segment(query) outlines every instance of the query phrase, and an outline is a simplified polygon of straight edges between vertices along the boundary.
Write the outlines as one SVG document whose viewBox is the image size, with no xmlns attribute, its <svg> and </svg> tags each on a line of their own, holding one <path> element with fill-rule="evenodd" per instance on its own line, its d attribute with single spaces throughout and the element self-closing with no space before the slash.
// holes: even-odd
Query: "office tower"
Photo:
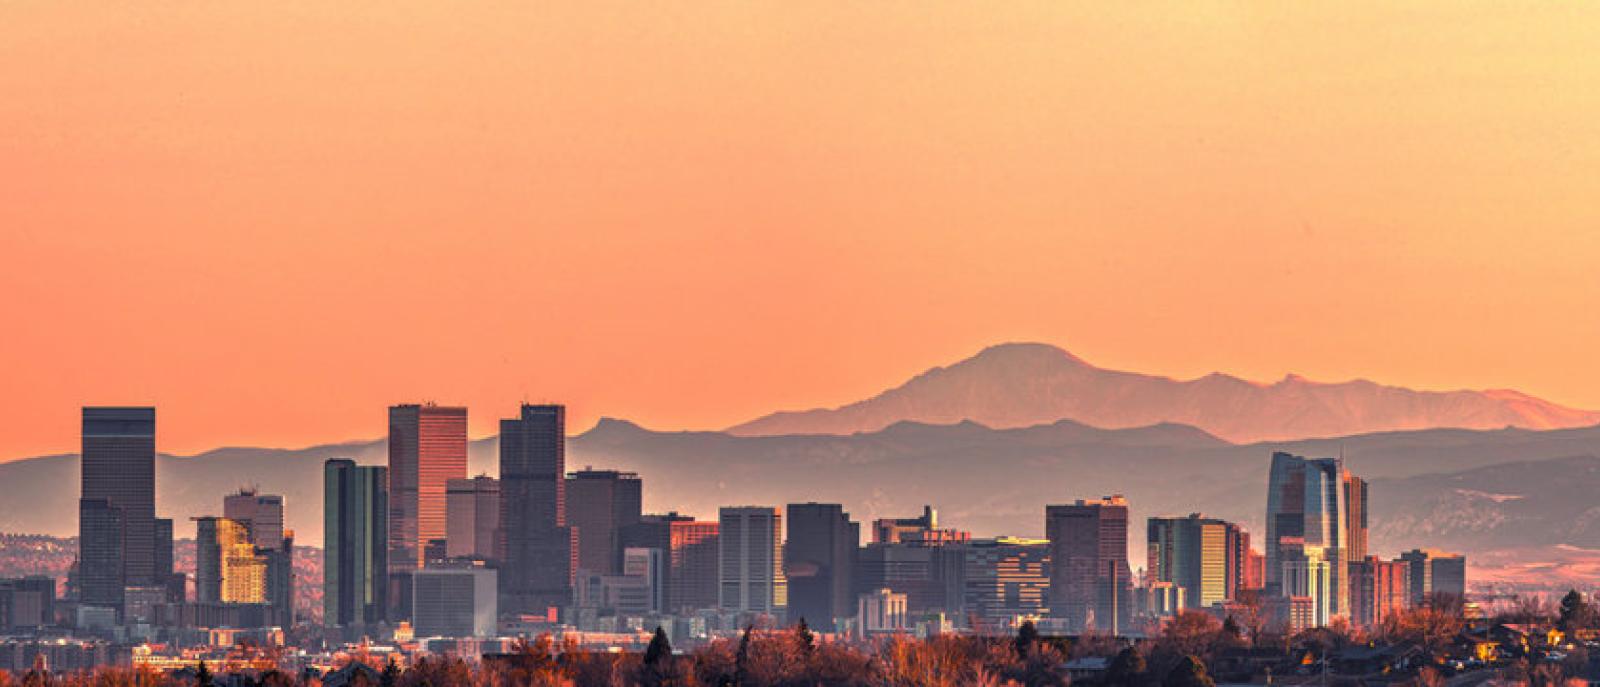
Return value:
<svg viewBox="0 0 1600 687">
<path fill-rule="evenodd" d="M 1266 592 L 1270 595 L 1283 595 L 1284 562 L 1308 549 L 1317 549 L 1330 568 L 1328 583 L 1329 602 L 1327 608 L 1317 611 L 1329 618 L 1348 615 L 1348 527 L 1350 520 L 1346 498 L 1345 473 L 1338 459 L 1310 459 L 1279 452 L 1273 454 L 1269 477 L 1266 554 Z"/>
<path fill-rule="evenodd" d="M 1282 575 L 1280 585 L 1281 595 L 1289 599 L 1309 599 L 1312 627 L 1325 627 L 1334 616 L 1335 591 L 1333 587 L 1333 565 L 1321 547 L 1307 546 L 1293 550 L 1283 549 L 1281 565 Z"/>
<path fill-rule="evenodd" d="M 293 533 L 284 529 L 284 503 L 281 495 L 262 494 L 251 488 L 246 488 L 224 497 L 224 517 L 244 527 L 257 555 L 265 564 L 264 574 L 266 602 L 273 607 L 272 624 L 287 627 L 293 625 L 294 602 L 293 547 Z"/>
<path fill-rule="evenodd" d="M 906 596 L 908 612 L 918 615 L 934 612 L 958 613 L 962 606 L 961 579 L 965 553 L 960 543 L 934 545 L 901 542 L 897 543 L 872 543 L 859 550 L 854 566 L 855 571 L 853 589 L 860 593 L 867 593 L 879 589 L 887 589 Z"/>
<path fill-rule="evenodd" d="M 566 525 L 575 529 L 578 542 L 578 569 L 607 575 L 620 573 L 622 551 L 619 529 L 640 522 L 642 493 L 640 478 L 635 473 L 587 469 L 566 475 L 565 483 L 565 507 Z"/>
<path fill-rule="evenodd" d="M 223 517 L 196 517 L 196 571 L 197 601 L 204 603 L 268 604 L 268 558 L 257 549 L 251 538 L 248 524 Z"/>
<path fill-rule="evenodd" d="M 324 464 L 324 624 L 331 627 L 362 626 L 383 622 L 387 607 L 387 555 L 388 477 L 386 467 L 358 467 L 352 460 L 332 459 Z"/>
<path fill-rule="evenodd" d="M 905 595 L 886 589 L 879 589 L 858 595 L 856 618 L 856 625 L 861 636 L 901 632 L 907 628 L 908 603 Z"/>
<path fill-rule="evenodd" d="M 261 494 L 253 488 L 246 488 L 224 497 L 224 517 L 245 525 L 248 529 L 251 540 L 257 546 L 265 549 L 274 550 L 281 548 L 284 532 L 284 504 L 281 496 Z"/>
<path fill-rule="evenodd" d="M 576 535 L 565 521 L 565 446 L 564 407 L 557 405 L 522 405 L 519 417 L 500 421 L 501 539 L 505 550 L 500 568 L 501 606 L 506 612 L 548 614 L 550 608 L 571 604 L 577 554 Z"/>
<path fill-rule="evenodd" d="M 779 616 L 784 612 L 788 602 L 787 582 L 784 573 L 782 546 L 782 515 L 776 507 L 722 507 L 719 512 L 719 553 L 720 607 L 728 611 Z"/>
<path fill-rule="evenodd" d="M 1434 550 L 1413 549 L 1400 555 L 1397 561 L 1405 564 L 1408 570 L 1411 604 L 1419 606 L 1426 605 L 1434 594 L 1448 595 L 1462 600 L 1465 595 L 1465 556 Z"/>
<path fill-rule="evenodd" d="M 1183 590 L 1186 608 L 1205 608 L 1234 599 L 1243 576 L 1244 556 L 1248 546 L 1248 538 L 1236 524 L 1192 514 L 1183 518 L 1149 518 L 1148 523 L 1147 554 L 1148 558 L 1147 574 L 1155 581 L 1173 583 Z"/>
<path fill-rule="evenodd" d="M 499 548 L 498 544 L 501 491 L 499 480 L 483 475 L 468 479 L 450 480 L 447 485 L 447 536 L 446 553 L 448 557 L 493 560 Z"/>
<path fill-rule="evenodd" d="M 446 485 L 449 480 L 465 478 L 467 461 L 467 408 L 409 404 L 389 408 L 389 555 L 391 619 L 409 618 L 410 572 L 424 565 L 428 541 L 446 538 Z"/>
<path fill-rule="evenodd" d="M 114 577 L 120 586 L 145 586 L 157 583 L 156 557 L 157 539 L 155 511 L 155 408 L 86 407 L 82 409 L 81 499 L 100 503 L 80 507 L 92 511 L 89 519 L 80 519 L 80 541 L 107 545 L 116 541 L 122 550 L 80 551 L 80 571 L 89 573 L 81 600 L 83 604 L 122 608 L 122 589 L 111 590 Z M 96 531 L 92 528 L 118 526 L 121 532 Z M 106 511 L 115 509 L 117 516 Z"/>
<path fill-rule="evenodd" d="M 81 605 L 111 609 L 122 609 L 125 589 L 124 544 L 124 511 L 114 506 L 106 499 L 80 499 L 79 506 L 80 539 L 77 566 L 77 580 Z"/>
<path fill-rule="evenodd" d="M 1347 469 L 1343 474 L 1343 486 L 1345 498 L 1345 516 L 1347 539 L 1345 550 L 1346 559 L 1351 562 L 1361 562 L 1367 558 L 1368 530 L 1368 486 L 1366 481 L 1354 475 Z"/>
<path fill-rule="evenodd" d="M 717 522 L 701 521 L 673 512 L 665 514 L 644 515 L 638 523 L 622 528 L 620 535 L 624 548 L 652 548 L 666 552 L 665 591 L 664 608 L 673 613 L 690 613 L 700 610 L 717 608 L 719 604 L 719 531 Z"/>
<path fill-rule="evenodd" d="M 496 634 L 497 604 L 497 571 L 478 564 L 452 564 L 425 568 L 414 573 L 412 608 L 414 613 L 413 627 L 416 637 L 443 637 L 447 638 L 492 637 Z"/>
<path fill-rule="evenodd" d="M 153 551 L 154 569 L 154 581 L 162 584 L 174 573 L 173 542 L 173 521 L 169 518 L 157 518 L 154 522 L 155 542 Z"/>
<path fill-rule="evenodd" d="M 1359 627 L 1373 627 L 1379 624 L 1392 613 L 1405 609 L 1410 605 L 1411 593 L 1408 564 L 1402 561 L 1384 561 L 1375 556 L 1368 556 L 1363 561 L 1352 562 L 1349 576 L 1351 592 L 1351 621 Z"/>
<path fill-rule="evenodd" d="M 1050 607 L 1052 615 L 1066 620 L 1070 628 L 1081 630 L 1090 627 L 1115 633 L 1128 608 L 1122 601 L 1132 581 L 1127 559 L 1128 503 L 1122 496 L 1117 495 L 1094 501 L 1080 500 L 1070 505 L 1049 505 L 1046 510 L 1046 534 L 1051 543 L 1051 564 Z"/>
<path fill-rule="evenodd" d="M 974 630 L 981 632 L 998 631 L 1016 626 L 1018 617 L 1043 615 L 1048 608 L 1051 580 L 1051 542 L 1047 540 L 1003 537 L 994 539 L 975 539 L 962 548 L 965 554 L 963 577 L 963 606 Z"/>
<path fill-rule="evenodd" d="M 856 610 L 852 592 L 853 562 L 859 543 L 858 525 L 850 520 L 839 504 L 804 503 L 787 505 L 788 538 L 784 550 L 784 573 L 788 586 L 788 613 L 790 618 L 806 620 L 809 626 L 822 632 L 833 632 L 836 619 L 850 618 Z"/>
</svg>

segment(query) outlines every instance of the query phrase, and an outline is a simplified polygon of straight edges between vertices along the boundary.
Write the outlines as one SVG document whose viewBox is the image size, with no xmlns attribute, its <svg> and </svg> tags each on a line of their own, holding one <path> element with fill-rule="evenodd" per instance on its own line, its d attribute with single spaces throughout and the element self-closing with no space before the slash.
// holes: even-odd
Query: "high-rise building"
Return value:
<svg viewBox="0 0 1600 687">
<path fill-rule="evenodd" d="M 333 459 L 325 462 L 324 477 L 324 624 L 334 627 L 363 626 L 383 622 L 387 607 L 387 555 L 388 477 L 386 468 L 379 466 L 358 466 L 351 460 Z"/>
<path fill-rule="evenodd" d="M 1309 599 L 1312 627 L 1326 626 L 1334 616 L 1333 566 L 1322 547 L 1306 546 L 1295 550 L 1283 549 L 1281 562 L 1282 578 L 1280 584 L 1281 596 L 1291 599 Z"/>
<path fill-rule="evenodd" d="M 1351 563 L 1364 561 L 1367 557 L 1368 543 L 1368 517 L 1367 502 L 1368 486 L 1366 481 L 1354 475 L 1347 469 L 1343 474 L 1343 486 L 1345 498 L 1345 516 L 1347 539 L 1345 554 Z"/>
<path fill-rule="evenodd" d="M 1363 561 L 1352 562 L 1349 576 L 1351 592 L 1351 621 L 1359 627 L 1375 627 L 1391 614 L 1407 608 L 1411 601 L 1411 589 L 1409 579 L 1409 565 L 1403 561 L 1384 561 L 1375 556 L 1368 556 Z"/>
<path fill-rule="evenodd" d="M 719 553 L 720 607 L 726 611 L 782 616 L 788 604 L 787 582 L 784 573 L 782 546 L 782 515 L 777 508 L 753 506 L 722 507 L 719 512 Z"/>
<path fill-rule="evenodd" d="M 621 529 L 640 521 L 642 497 L 641 481 L 636 473 L 587 469 L 566 475 L 565 510 L 566 524 L 576 530 L 578 542 L 578 568 L 593 573 L 612 575 L 620 573 L 622 560 Z"/>
<path fill-rule="evenodd" d="M 810 627 L 826 632 L 833 632 L 837 619 L 847 619 L 855 614 L 855 596 L 852 592 L 853 564 L 859 544 L 859 525 L 851 521 L 840 504 L 803 503 L 787 505 L 788 536 L 783 555 L 784 573 L 788 586 L 788 613 L 791 618 L 805 620 Z"/>
<path fill-rule="evenodd" d="M 1317 609 L 1318 617 L 1348 616 L 1348 526 L 1351 520 L 1346 499 L 1349 479 L 1338 459 L 1308 459 L 1286 453 L 1273 453 L 1269 477 L 1266 554 L 1266 592 L 1270 595 L 1284 595 L 1285 562 L 1303 557 L 1306 551 L 1315 549 L 1319 559 L 1328 565 L 1328 605 Z"/>
<path fill-rule="evenodd" d="M 1248 550 L 1248 538 L 1236 524 L 1192 514 L 1182 518 L 1149 518 L 1148 523 L 1147 554 L 1148 558 L 1147 574 L 1155 581 L 1173 583 L 1181 589 L 1188 608 L 1205 608 L 1234 599 L 1243 576 L 1244 552 Z"/>
<path fill-rule="evenodd" d="M 89 503 L 80 505 L 80 554 L 81 604 L 119 609 L 123 607 L 123 587 L 165 584 L 157 578 L 155 504 L 155 408 L 146 407 L 86 407 L 82 409 L 81 487 L 80 498 Z M 117 527 L 116 533 L 96 528 Z M 119 550 L 104 548 L 115 545 Z"/>
<path fill-rule="evenodd" d="M 225 496 L 223 502 L 224 518 L 241 526 L 261 566 L 264 601 L 272 607 L 270 620 L 272 624 L 285 627 L 293 626 L 294 609 L 293 533 L 284 529 L 284 501 L 281 495 L 262 494 L 252 488 L 245 488 L 236 493 Z M 241 548 L 232 553 L 239 566 L 246 565 L 245 549 Z"/>
<path fill-rule="evenodd" d="M 572 602 L 577 550 L 576 535 L 567 525 L 565 515 L 565 440 L 564 405 L 522 405 L 519 417 L 500 421 L 501 540 L 505 549 L 500 568 L 501 609 L 506 612 L 547 614 L 549 609 L 567 606 Z"/>
<path fill-rule="evenodd" d="M 1080 500 L 1071 505 L 1049 505 L 1046 509 L 1046 533 L 1051 545 L 1050 611 L 1053 616 L 1064 619 L 1070 629 L 1079 630 L 1090 627 L 1115 633 L 1126 619 L 1129 608 L 1125 598 L 1132 581 L 1127 558 L 1128 503 L 1122 496 L 1116 495 L 1093 501 Z"/>
<path fill-rule="evenodd" d="M 966 554 L 961 543 L 934 545 L 901 542 L 897 543 L 872 543 L 859 550 L 855 563 L 855 590 L 863 594 L 879 589 L 887 589 L 906 596 L 908 612 L 917 615 L 934 612 L 958 613 L 962 607 L 962 572 Z"/>
<path fill-rule="evenodd" d="M 702 521 L 673 513 L 644 515 L 639 522 L 623 528 L 620 534 L 624 548 L 648 548 L 666 551 L 665 590 L 664 608 L 673 613 L 688 613 L 719 607 L 719 531 L 717 522 Z"/>
<path fill-rule="evenodd" d="M 196 518 L 196 600 L 202 603 L 267 604 L 268 564 L 266 555 L 258 550 L 251 538 L 250 524 L 223 517 L 206 516 Z"/>
<path fill-rule="evenodd" d="M 1433 550 L 1416 549 L 1401 554 L 1397 561 L 1405 564 L 1408 570 L 1411 604 L 1419 606 L 1427 604 L 1435 594 L 1448 595 L 1460 599 L 1465 597 L 1465 559 L 1463 555 Z"/>
<path fill-rule="evenodd" d="M 483 475 L 468 479 L 450 480 L 447 485 L 447 534 L 446 555 L 451 558 L 494 559 L 499 548 L 498 542 L 501 492 L 499 480 Z"/>
<path fill-rule="evenodd" d="M 446 536 L 446 486 L 449 480 L 466 478 L 467 469 L 467 408 L 409 404 L 389 408 L 389 555 L 391 619 L 409 618 L 410 590 L 410 573 L 425 564 L 425 550 L 430 540 L 443 540 Z"/>
<path fill-rule="evenodd" d="M 414 631 L 417 637 L 443 637 L 448 638 L 493 637 L 496 631 L 497 605 L 497 571 L 480 565 L 452 564 L 415 571 L 413 590 Z"/>
<path fill-rule="evenodd" d="M 0 630 L 34 630 L 40 627 L 55 625 L 56 582 L 54 577 L 42 575 L 31 575 L 24 577 L 0 580 Z"/>
<path fill-rule="evenodd" d="M 261 494 L 253 488 L 244 488 L 237 493 L 224 496 L 224 517 L 247 526 L 252 540 L 256 546 L 266 549 L 275 550 L 281 547 L 284 536 L 284 505 L 282 496 Z"/>
<path fill-rule="evenodd" d="M 963 607 L 976 631 L 998 631 L 1016 626 L 1019 618 L 1042 616 L 1049 608 L 1049 592 L 1052 580 L 1051 565 L 1051 542 L 1047 540 L 1003 537 L 994 539 L 975 539 L 962 548 L 965 554 L 963 577 Z"/>
</svg>

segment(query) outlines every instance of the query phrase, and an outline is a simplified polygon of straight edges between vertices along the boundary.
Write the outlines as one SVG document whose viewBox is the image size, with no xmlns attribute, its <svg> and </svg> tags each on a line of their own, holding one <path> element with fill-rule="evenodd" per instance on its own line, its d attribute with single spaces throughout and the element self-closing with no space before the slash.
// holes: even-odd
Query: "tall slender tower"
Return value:
<svg viewBox="0 0 1600 687">
<path fill-rule="evenodd" d="M 388 481 L 387 468 L 380 466 L 357 466 L 352 460 L 332 459 L 324 464 L 324 541 L 326 556 L 324 563 L 324 624 L 330 627 L 370 625 L 383 621 L 387 607 L 387 547 Z"/>
<path fill-rule="evenodd" d="M 1316 596 L 1327 599 L 1327 608 L 1316 611 L 1319 617 L 1331 618 L 1348 615 L 1349 511 L 1347 499 L 1348 479 L 1340 460 L 1332 458 L 1312 459 L 1278 452 L 1273 454 L 1269 477 L 1265 582 L 1268 595 L 1282 595 L 1310 586 L 1305 580 L 1286 583 L 1285 576 L 1317 569 L 1317 564 L 1326 563 L 1326 591 Z"/>
<path fill-rule="evenodd" d="M 502 611 L 513 613 L 549 613 L 550 609 L 571 605 L 577 550 L 575 533 L 567 525 L 565 514 L 565 440 L 564 405 L 523 405 L 517 418 L 500 421 L 501 540 L 505 549 L 499 579 Z"/>
<path fill-rule="evenodd" d="M 151 407 L 86 407 L 82 409 L 82 450 L 79 571 L 82 581 L 83 604 L 121 609 L 125 587 L 165 584 L 166 580 L 157 580 L 157 538 L 155 511 L 155 409 Z"/>
<path fill-rule="evenodd" d="M 411 404 L 394 406 L 389 409 L 389 551 L 391 620 L 409 618 L 410 575 L 425 563 L 424 552 L 429 541 L 446 539 L 447 521 L 447 484 L 449 480 L 466 478 L 467 469 L 466 408 Z"/>
</svg>

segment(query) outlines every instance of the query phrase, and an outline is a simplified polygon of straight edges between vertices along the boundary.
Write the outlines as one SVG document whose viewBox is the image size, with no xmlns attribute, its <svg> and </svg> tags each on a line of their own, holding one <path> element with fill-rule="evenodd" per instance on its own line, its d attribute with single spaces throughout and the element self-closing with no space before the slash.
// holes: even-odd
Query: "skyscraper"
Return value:
<svg viewBox="0 0 1600 687">
<path fill-rule="evenodd" d="M 1346 528 L 1347 534 L 1346 557 L 1349 562 L 1360 562 L 1366 559 L 1368 547 L 1368 519 L 1367 500 L 1368 486 L 1365 480 L 1353 475 L 1350 471 L 1346 470 L 1343 474 L 1343 483 L 1346 507 Z"/>
<path fill-rule="evenodd" d="M 992 539 L 976 539 L 960 549 L 965 553 L 962 580 L 962 608 L 985 631 L 1012 627 L 1019 616 L 1037 616 L 1049 610 L 1049 591 L 1051 587 L 1051 543 L 1047 540 L 1004 537 Z"/>
<path fill-rule="evenodd" d="M 155 504 L 155 408 L 146 407 L 86 407 L 82 409 L 81 500 L 94 503 L 80 504 L 80 574 L 84 582 L 81 601 L 86 605 L 121 609 L 124 587 L 159 585 L 167 581 L 157 579 Z M 118 533 L 96 529 L 117 526 Z M 105 548 L 115 545 L 121 550 Z"/>
<path fill-rule="evenodd" d="M 1149 518 L 1148 523 L 1147 554 L 1148 560 L 1147 573 L 1152 580 L 1172 583 L 1182 589 L 1185 606 L 1189 608 L 1205 608 L 1234 598 L 1243 574 L 1243 547 L 1247 547 L 1247 539 L 1236 524 L 1192 514 L 1183 518 Z"/>
<path fill-rule="evenodd" d="M 782 516 L 778 508 L 754 506 L 722 507 L 719 512 L 719 551 L 720 607 L 726 611 L 782 616 L 788 602 L 787 582 L 784 573 L 782 545 Z"/>
<path fill-rule="evenodd" d="M 642 515 L 640 522 L 623 528 L 620 534 L 624 548 L 649 548 L 662 550 L 666 557 L 664 574 L 665 608 L 671 612 L 680 613 L 717 608 L 719 604 L 719 524 L 673 513 Z"/>
<path fill-rule="evenodd" d="M 224 497 L 224 517 L 246 527 L 249 540 L 265 564 L 265 601 L 272 606 L 273 622 L 279 626 L 293 626 L 294 598 L 293 549 L 293 533 L 284 529 L 284 504 L 282 496 L 263 494 L 254 489 L 247 488 Z"/>
<path fill-rule="evenodd" d="M 360 626 L 378 623 L 384 620 L 387 607 L 387 553 L 388 477 L 386 468 L 377 466 L 357 466 L 352 460 L 332 459 L 325 462 L 324 477 L 324 624 L 333 627 Z"/>
<path fill-rule="evenodd" d="M 1465 593 L 1465 559 L 1463 555 L 1434 550 L 1414 549 L 1400 555 L 1396 560 L 1405 564 L 1408 570 L 1411 604 L 1420 606 L 1430 603 L 1434 595 L 1444 595 L 1461 599 Z"/>
<path fill-rule="evenodd" d="M 494 560 L 499 548 L 498 542 L 501 492 L 499 480 L 484 475 L 468 479 L 451 480 L 447 485 L 447 557 Z"/>
<path fill-rule="evenodd" d="M 1115 632 L 1126 618 L 1128 610 L 1126 595 L 1132 579 L 1127 559 L 1128 503 L 1122 496 L 1116 495 L 1093 501 L 1080 500 L 1070 505 L 1049 505 L 1046 509 L 1046 532 L 1051 545 L 1050 609 L 1052 615 L 1065 619 L 1070 627 L 1079 630 L 1092 626 L 1100 630 Z"/>
<path fill-rule="evenodd" d="M 1352 562 L 1350 576 L 1351 598 L 1351 621 L 1359 627 L 1371 627 L 1380 623 L 1391 614 L 1409 606 L 1411 602 L 1411 589 L 1409 581 L 1409 565 L 1403 561 L 1384 561 L 1375 556 L 1368 556 L 1364 560 Z"/>
<path fill-rule="evenodd" d="M 572 602 L 576 555 L 576 539 L 565 518 L 565 442 L 564 405 L 522 405 L 519 417 L 500 421 L 501 539 L 505 548 L 500 571 L 501 611 L 515 613 L 548 613 L 549 608 L 567 606 Z"/>
<path fill-rule="evenodd" d="M 642 486 L 637 473 L 586 469 L 566 475 L 565 498 L 566 524 L 576 529 L 578 542 L 578 568 L 589 572 L 610 575 L 621 574 L 622 548 L 619 535 L 620 529 L 639 522 L 641 516 Z"/>
<path fill-rule="evenodd" d="M 389 566 L 391 574 L 389 594 L 393 619 L 409 617 L 410 591 L 410 573 L 424 565 L 424 552 L 430 540 L 443 540 L 446 536 L 446 486 L 449 480 L 465 478 L 467 469 L 466 408 L 408 404 L 389 408 Z"/>
<path fill-rule="evenodd" d="M 852 592 L 853 564 L 859 544 L 859 524 L 851 521 L 839 504 L 804 503 L 787 505 L 788 536 L 784 551 L 784 574 L 788 584 L 788 612 L 791 619 L 805 619 L 810 627 L 829 632 L 834 631 L 835 619 L 853 616 L 855 596 Z"/>
<path fill-rule="evenodd" d="M 1348 616 L 1348 554 L 1350 517 L 1347 500 L 1347 476 L 1339 459 L 1310 459 L 1279 452 L 1273 454 L 1269 476 L 1265 578 L 1267 594 L 1284 595 L 1285 563 L 1291 560 L 1305 561 L 1309 552 L 1328 565 L 1326 618 Z M 1305 566 L 1297 566 L 1296 571 L 1310 570 Z M 1295 586 L 1308 589 L 1309 582 Z"/>
</svg>

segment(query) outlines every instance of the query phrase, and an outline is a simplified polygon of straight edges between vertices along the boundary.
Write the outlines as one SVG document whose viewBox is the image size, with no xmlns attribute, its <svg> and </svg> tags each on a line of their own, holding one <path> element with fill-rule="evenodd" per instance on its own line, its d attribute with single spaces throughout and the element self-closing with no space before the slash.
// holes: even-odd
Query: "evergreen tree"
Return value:
<svg viewBox="0 0 1600 687">
<path fill-rule="evenodd" d="M 1188 655 L 1178 662 L 1168 673 L 1162 683 L 1162 687 L 1215 687 L 1215 682 L 1207 673 L 1205 666 L 1195 655 Z"/>
<path fill-rule="evenodd" d="M 671 659 L 672 655 L 672 648 L 669 640 L 662 627 L 658 626 L 653 637 L 648 646 L 643 659 L 646 666 L 659 668 L 662 663 Z"/>
<path fill-rule="evenodd" d="M 1039 634 L 1032 620 L 1025 620 L 1019 628 L 1015 640 L 1016 653 L 1021 657 L 1025 658 L 1030 655 L 1039 639 Z"/>
<path fill-rule="evenodd" d="M 796 627 L 796 638 L 801 649 L 805 652 L 810 652 L 814 647 L 815 637 L 803 616 Z"/>
<path fill-rule="evenodd" d="M 1134 687 L 1142 682 L 1143 677 L 1147 670 L 1146 662 L 1142 654 L 1136 649 L 1132 647 L 1128 647 L 1116 655 L 1108 667 L 1105 682 L 1108 687 Z"/>
<path fill-rule="evenodd" d="M 1592 610 L 1582 594 L 1574 589 L 1568 592 L 1560 601 L 1560 614 L 1558 626 L 1562 631 L 1570 634 L 1574 631 L 1589 626 Z"/>
<path fill-rule="evenodd" d="M 214 680 L 212 675 L 204 660 L 200 660 L 196 672 L 196 681 L 197 687 L 214 687 Z"/>
<path fill-rule="evenodd" d="M 753 625 L 747 625 L 742 635 L 735 659 L 735 671 L 733 684 L 737 687 L 744 685 L 747 674 L 747 663 Z"/>
</svg>

